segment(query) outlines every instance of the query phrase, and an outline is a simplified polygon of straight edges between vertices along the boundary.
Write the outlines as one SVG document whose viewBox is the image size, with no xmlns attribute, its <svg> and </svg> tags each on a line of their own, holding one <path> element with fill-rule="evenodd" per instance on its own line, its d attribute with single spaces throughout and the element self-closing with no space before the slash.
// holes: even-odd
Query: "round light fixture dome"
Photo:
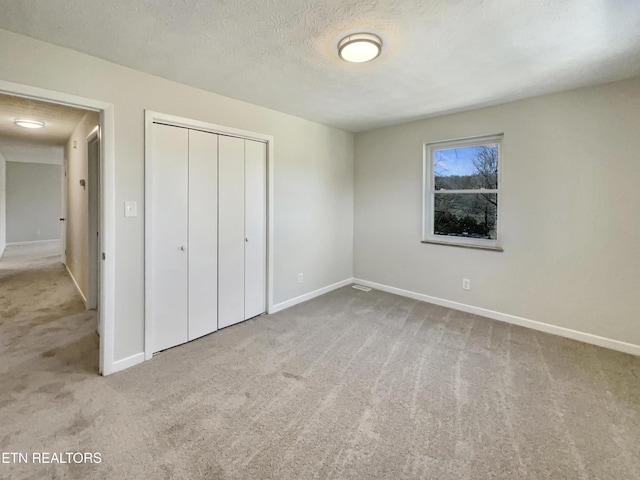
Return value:
<svg viewBox="0 0 640 480">
<path fill-rule="evenodd" d="M 14 123 L 19 126 L 26 128 L 35 129 L 41 128 L 45 126 L 45 123 L 41 121 L 28 119 L 15 119 Z"/>
<path fill-rule="evenodd" d="M 376 35 L 369 33 L 356 33 L 344 37 L 338 44 L 338 55 L 345 61 L 353 63 L 361 63 L 368 62 L 376 58 L 380 55 L 382 48 L 382 40 Z"/>
</svg>

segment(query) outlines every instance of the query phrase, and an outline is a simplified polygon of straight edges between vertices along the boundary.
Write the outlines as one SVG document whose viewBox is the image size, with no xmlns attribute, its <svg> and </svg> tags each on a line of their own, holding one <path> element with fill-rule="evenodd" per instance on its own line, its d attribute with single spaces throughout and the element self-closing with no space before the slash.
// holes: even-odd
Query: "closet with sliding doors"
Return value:
<svg viewBox="0 0 640 480">
<path fill-rule="evenodd" d="M 151 125 L 146 164 L 146 291 L 146 339 L 151 345 L 145 351 L 154 353 L 186 342 L 266 312 L 266 246 L 267 224 L 266 191 L 267 173 L 266 144 L 260 141 L 155 122 Z"/>
</svg>

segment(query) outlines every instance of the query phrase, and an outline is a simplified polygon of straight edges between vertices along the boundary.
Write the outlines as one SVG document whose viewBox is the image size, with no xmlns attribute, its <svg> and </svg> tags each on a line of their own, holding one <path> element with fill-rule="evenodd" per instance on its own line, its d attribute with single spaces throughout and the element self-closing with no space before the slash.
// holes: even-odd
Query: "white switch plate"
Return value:
<svg viewBox="0 0 640 480">
<path fill-rule="evenodd" d="M 125 201 L 125 211 L 124 213 L 125 217 L 137 217 L 137 202 L 133 201 Z"/>
</svg>

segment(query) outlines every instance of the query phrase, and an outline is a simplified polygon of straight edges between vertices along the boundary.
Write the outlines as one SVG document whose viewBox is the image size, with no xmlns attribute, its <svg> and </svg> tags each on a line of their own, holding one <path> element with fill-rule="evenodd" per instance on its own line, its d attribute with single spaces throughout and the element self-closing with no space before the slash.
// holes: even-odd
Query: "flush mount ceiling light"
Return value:
<svg viewBox="0 0 640 480">
<path fill-rule="evenodd" d="M 368 62 L 376 58 L 380 55 L 382 47 L 382 40 L 376 35 L 369 33 L 356 33 L 344 37 L 338 44 L 338 55 L 345 61 L 353 63 L 361 63 Z"/>
<path fill-rule="evenodd" d="M 26 128 L 35 129 L 41 128 L 45 126 L 45 122 L 40 121 L 36 120 L 26 119 L 15 119 L 14 123 L 19 126 Z"/>
</svg>

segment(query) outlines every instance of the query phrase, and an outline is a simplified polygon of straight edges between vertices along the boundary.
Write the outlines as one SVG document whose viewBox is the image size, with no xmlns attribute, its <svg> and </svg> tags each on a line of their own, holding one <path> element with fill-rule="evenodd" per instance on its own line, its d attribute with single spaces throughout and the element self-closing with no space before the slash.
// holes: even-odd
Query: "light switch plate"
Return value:
<svg viewBox="0 0 640 480">
<path fill-rule="evenodd" d="M 137 217 L 137 202 L 133 201 L 125 201 L 125 211 L 124 213 L 125 217 Z"/>
</svg>

